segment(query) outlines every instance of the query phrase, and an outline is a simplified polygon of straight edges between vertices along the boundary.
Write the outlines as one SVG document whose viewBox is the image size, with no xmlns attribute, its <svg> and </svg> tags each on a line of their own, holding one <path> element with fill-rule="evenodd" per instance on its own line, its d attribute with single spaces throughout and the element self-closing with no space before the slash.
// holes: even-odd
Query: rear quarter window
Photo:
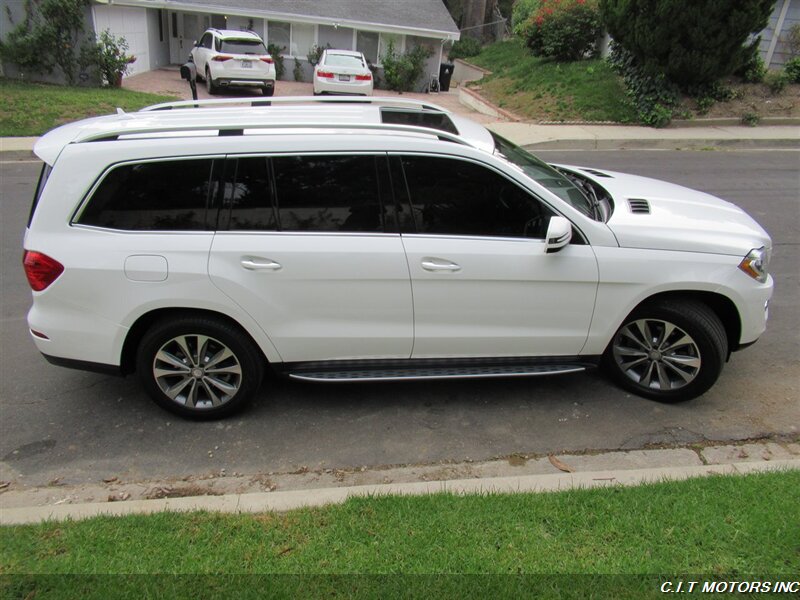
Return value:
<svg viewBox="0 0 800 600">
<path fill-rule="evenodd" d="M 28 218 L 27 226 L 30 227 L 40 199 L 42 195 L 51 172 L 52 172 L 52 167 L 46 163 L 42 167 L 38 181 Z"/>
<path fill-rule="evenodd" d="M 182 160 L 119 165 L 108 172 L 94 192 L 76 222 L 80 224 L 120 230 L 146 230 L 153 231 L 176 230 L 205 230 L 208 219 L 209 200 L 215 187 L 212 175 L 213 159 L 190 159 Z"/>
</svg>

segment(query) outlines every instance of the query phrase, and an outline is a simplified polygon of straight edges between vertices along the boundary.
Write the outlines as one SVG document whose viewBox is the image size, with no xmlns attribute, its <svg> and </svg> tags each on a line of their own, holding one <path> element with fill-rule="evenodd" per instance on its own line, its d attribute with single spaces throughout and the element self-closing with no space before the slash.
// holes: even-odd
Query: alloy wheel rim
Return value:
<svg viewBox="0 0 800 600">
<path fill-rule="evenodd" d="M 195 410 L 205 410 L 219 407 L 231 400 L 240 389 L 242 381 L 242 371 L 240 362 L 232 350 L 221 342 L 211 337 L 199 334 L 187 334 L 174 337 L 161 346 L 155 355 L 152 368 L 155 381 L 163 393 L 170 399 L 183 407 Z"/>
<path fill-rule="evenodd" d="M 617 365 L 628 378 L 643 387 L 651 390 L 662 391 L 676 390 L 687 386 L 698 376 L 702 363 L 701 355 L 695 340 L 682 329 L 669 321 L 654 319 L 640 319 L 631 322 L 622 327 L 615 338 L 613 346 L 613 355 Z"/>
</svg>

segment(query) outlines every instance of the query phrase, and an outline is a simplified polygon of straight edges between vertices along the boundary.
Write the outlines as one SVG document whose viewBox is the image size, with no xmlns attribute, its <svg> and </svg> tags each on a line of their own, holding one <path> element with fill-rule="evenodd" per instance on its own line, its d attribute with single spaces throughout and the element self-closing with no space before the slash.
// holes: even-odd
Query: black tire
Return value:
<svg viewBox="0 0 800 600">
<path fill-rule="evenodd" d="M 614 335 L 603 356 L 603 368 L 620 386 L 638 395 L 665 403 L 672 403 L 692 399 L 706 392 L 718 379 L 728 353 L 728 342 L 725 330 L 719 318 L 707 305 L 694 300 L 667 299 L 638 307 L 625 321 Z"/>
<path fill-rule="evenodd" d="M 215 95 L 218 91 L 218 86 L 214 82 L 211 76 L 208 68 L 206 68 L 204 78 L 206 82 L 206 90 L 209 95 Z"/>
<path fill-rule="evenodd" d="M 163 408 L 188 419 L 205 420 L 223 418 L 237 411 L 258 391 L 263 378 L 265 361 L 260 351 L 252 340 L 237 327 L 217 318 L 200 316 L 167 319 L 155 323 L 141 339 L 137 352 L 137 373 L 145 389 L 154 401 Z M 229 351 L 231 356 L 226 356 L 225 350 Z M 167 390 L 173 390 L 172 396 Z"/>
<path fill-rule="evenodd" d="M 265 96 L 270 97 L 274 95 L 275 90 L 275 86 L 273 85 L 271 86 L 266 86 L 262 87 L 262 94 Z"/>
</svg>

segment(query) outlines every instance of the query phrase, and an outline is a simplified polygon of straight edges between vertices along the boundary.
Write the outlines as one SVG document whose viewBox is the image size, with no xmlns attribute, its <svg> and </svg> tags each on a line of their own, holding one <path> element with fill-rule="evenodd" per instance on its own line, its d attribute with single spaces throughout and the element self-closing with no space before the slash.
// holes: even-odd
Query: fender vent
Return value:
<svg viewBox="0 0 800 600">
<path fill-rule="evenodd" d="M 648 201 L 644 199 L 628 199 L 628 202 L 631 212 L 635 214 L 651 214 L 650 206 Z"/>
</svg>

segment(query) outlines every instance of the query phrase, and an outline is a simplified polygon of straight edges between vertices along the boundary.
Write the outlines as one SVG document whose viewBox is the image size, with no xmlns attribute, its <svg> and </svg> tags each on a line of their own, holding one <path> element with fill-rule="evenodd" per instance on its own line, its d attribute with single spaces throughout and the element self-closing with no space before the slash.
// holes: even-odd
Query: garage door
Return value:
<svg viewBox="0 0 800 600">
<path fill-rule="evenodd" d="M 94 10 L 96 30 L 98 34 L 107 29 L 116 37 L 124 37 L 129 46 L 128 54 L 135 56 L 137 60 L 130 65 L 128 75 L 144 72 L 150 70 L 150 62 L 147 29 L 147 16 L 145 8 L 141 8 L 117 6 L 95 6 Z"/>
</svg>

